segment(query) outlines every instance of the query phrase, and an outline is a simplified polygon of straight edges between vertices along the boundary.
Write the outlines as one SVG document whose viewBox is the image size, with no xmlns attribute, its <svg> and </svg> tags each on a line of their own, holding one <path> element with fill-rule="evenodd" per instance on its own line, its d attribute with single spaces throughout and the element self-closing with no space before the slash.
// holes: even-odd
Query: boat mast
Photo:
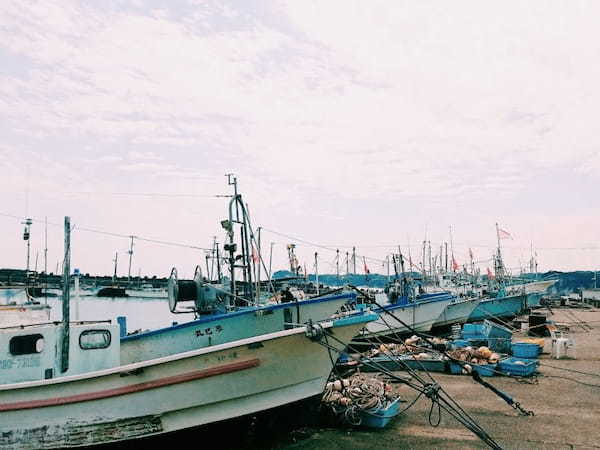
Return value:
<svg viewBox="0 0 600 450">
<path fill-rule="evenodd" d="M 64 250 L 63 273 L 62 306 L 63 332 L 61 350 L 61 372 L 67 372 L 69 365 L 69 341 L 70 303 L 70 248 L 70 233 L 71 229 L 70 224 L 70 217 L 65 216 L 64 221 Z"/>
<path fill-rule="evenodd" d="M 496 280 L 499 282 L 503 281 L 504 275 L 505 275 L 504 266 L 502 258 L 500 241 L 500 234 L 499 230 L 498 223 L 496 223 L 497 240 L 497 244 L 496 267 Z"/>
<path fill-rule="evenodd" d="M 230 255 L 231 291 L 232 295 L 237 296 L 235 281 L 235 268 L 241 268 L 244 284 L 244 288 L 243 297 L 248 301 L 253 300 L 253 294 L 252 275 L 250 262 L 249 241 L 250 236 L 247 210 L 237 189 L 237 178 L 231 174 L 227 174 L 228 180 L 228 185 L 234 185 L 234 195 L 229 204 L 229 221 L 222 221 L 222 226 L 227 230 L 230 240 L 228 247 L 224 250 L 229 251 Z M 240 225 L 241 250 L 241 255 L 235 256 L 236 246 L 234 242 L 234 224 Z M 241 259 L 241 265 L 236 265 L 237 259 Z M 235 219 L 234 216 L 234 204 L 235 206 Z"/>
<path fill-rule="evenodd" d="M 315 270 L 316 294 L 319 295 L 319 281 L 318 262 L 318 254 L 316 251 L 314 255 L 315 261 Z"/>
<path fill-rule="evenodd" d="M 47 215 L 45 218 L 45 239 L 44 258 L 44 273 L 47 274 L 47 254 L 48 250 L 47 245 Z"/>
</svg>

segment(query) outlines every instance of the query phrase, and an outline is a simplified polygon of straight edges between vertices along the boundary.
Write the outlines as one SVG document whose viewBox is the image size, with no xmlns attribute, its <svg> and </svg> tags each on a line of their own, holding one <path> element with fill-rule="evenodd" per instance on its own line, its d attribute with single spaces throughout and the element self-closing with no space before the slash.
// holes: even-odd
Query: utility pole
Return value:
<svg viewBox="0 0 600 450">
<path fill-rule="evenodd" d="M 27 218 L 24 222 L 20 222 L 25 225 L 24 229 L 23 238 L 26 241 L 27 245 L 26 266 L 26 270 L 27 274 L 29 273 L 30 269 L 30 228 L 32 223 L 32 219 L 31 218 Z"/>
<path fill-rule="evenodd" d="M 63 328 L 63 332 L 61 352 L 61 372 L 67 372 L 69 365 L 69 332 L 70 312 L 69 308 L 70 304 L 70 234 L 71 229 L 70 224 L 70 217 L 66 216 L 64 219 L 64 251 L 63 274 L 62 310 Z"/>
<path fill-rule="evenodd" d="M 114 266 L 113 282 L 113 286 L 116 282 L 117 276 L 117 268 L 118 256 L 118 252 L 115 253 Z"/>
<path fill-rule="evenodd" d="M 131 270 L 132 260 L 134 241 L 134 236 L 130 236 L 130 248 L 128 252 L 129 256 L 128 278 L 128 283 L 130 283 L 131 277 Z"/>
</svg>

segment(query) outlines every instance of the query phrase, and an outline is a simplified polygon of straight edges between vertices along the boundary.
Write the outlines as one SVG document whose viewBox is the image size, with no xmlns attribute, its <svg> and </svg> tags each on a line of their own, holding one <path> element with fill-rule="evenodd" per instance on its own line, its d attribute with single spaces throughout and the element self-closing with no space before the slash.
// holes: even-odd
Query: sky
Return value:
<svg viewBox="0 0 600 450">
<path fill-rule="evenodd" d="M 294 242 L 300 262 L 312 273 L 316 253 L 320 272 L 335 272 L 335 249 L 340 249 L 342 271 L 346 252 L 356 247 L 358 271 L 387 273 L 386 256 L 399 250 L 419 261 L 423 241 L 430 241 L 434 255 L 446 241 L 461 266 L 469 260 L 469 248 L 484 273 L 497 244 L 496 224 L 512 236 L 501 241 L 505 264 L 516 273 L 537 253 L 538 270 L 595 270 L 600 264 L 600 221 L 597 192 L 600 175 L 598 107 L 600 103 L 600 3 L 589 1 L 503 2 L 459 1 L 283 1 L 109 0 L 101 2 L 8 0 L 0 5 L 0 267 L 26 268 L 22 218 L 31 216 L 30 267 L 44 268 L 45 225 L 47 219 L 47 271 L 55 271 L 63 257 L 63 217 L 69 216 L 73 225 L 71 266 L 91 274 L 112 274 L 116 254 L 118 274 L 127 276 L 129 237 L 136 235 L 131 274 L 167 276 L 175 266 L 182 277 L 191 276 L 197 264 L 205 265 L 205 249 L 226 238 L 219 222 L 228 217 L 228 173 L 234 173 L 255 228 L 261 227 L 262 256 L 274 269 L 287 268 L 286 245 Z"/>
</svg>

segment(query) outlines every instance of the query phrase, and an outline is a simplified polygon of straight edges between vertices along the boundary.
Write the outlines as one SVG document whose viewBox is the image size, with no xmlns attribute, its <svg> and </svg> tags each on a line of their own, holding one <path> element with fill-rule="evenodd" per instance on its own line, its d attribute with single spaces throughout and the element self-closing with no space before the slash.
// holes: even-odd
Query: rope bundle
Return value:
<svg viewBox="0 0 600 450">
<path fill-rule="evenodd" d="M 363 411 L 375 410 L 387 406 L 390 402 L 395 400 L 398 396 L 392 392 L 392 385 L 373 376 L 367 376 L 360 373 L 356 373 L 349 377 L 349 378 L 328 382 L 322 397 L 322 403 L 329 407 L 335 415 L 351 425 L 360 425 L 361 421 L 360 413 Z"/>
</svg>

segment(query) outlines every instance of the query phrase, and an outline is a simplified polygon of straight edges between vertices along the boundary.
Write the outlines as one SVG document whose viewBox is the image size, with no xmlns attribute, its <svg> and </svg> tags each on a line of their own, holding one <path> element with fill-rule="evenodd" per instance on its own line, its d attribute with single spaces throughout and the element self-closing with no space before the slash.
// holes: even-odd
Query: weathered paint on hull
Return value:
<svg viewBox="0 0 600 450">
<path fill-rule="evenodd" d="M 146 362 L 128 365 L 93 373 L 39 381 L 0 386 L 0 449 L 59 448 L 99 444 L 136 438 L 174 431 L 236 417 L 279 406 L 320 394 L 331 370 L 330 356 L 325 348 L 305 336 L 304 328 L 296 328 Z M 348 342 L 366 322 L 362 319 L 334 327 L 335 338 Z"/>
<path fill-rule="evenodd" d="M 433 324 L 450 302 L 451 299 L 437 301 L 419 302 L 402 306 L 391 305 L 386 307 L 392 314 L 416 331 L 426 332 L 431 330 Z M 367 324 L 366 329 L 357 337 L 361 339 L 366 339 L 394 334 L 405 334 L 413 332 L 401 323 L 385 312 L 375 309 L 378 314 L 380 314 L 380 318 Z"/>
<path fill-rule="evenodd" d="M 121 363 L 125 364 L 162 357 L 174 354 L 247 338 L 255 335 L 271 333 L 291 327 L 290 323 L 295 324 L 302 324 L 310 319 L 314 322 L 328 319 L 346 303 L 356 298 L 355 293 L 333 295 L 325 298 L 287 303 L 263 308 L 220 315 L 206 318 L 154 331 L 123 337 L 121 341 Z"/>
<path fill-rule="evenodd" d="M 461 324 L 465 322 L 473 312 L 478 305 L 480 301 L 479 299 L 471 299 L 467 300 L 460 300 L 449 304 L 434 323 L 432 328 L 437 327 L 445 326 L 457 323 Z"/>
<path fill-rule="evenodd" d="M 526 295 L 515 295 L 505 297 L 486 299 L 481 300 L 468 319 L 469 322 L 476 321 L 498 317 L 509 317 L 517 315 L 526 308 Z"/>
</svg>

